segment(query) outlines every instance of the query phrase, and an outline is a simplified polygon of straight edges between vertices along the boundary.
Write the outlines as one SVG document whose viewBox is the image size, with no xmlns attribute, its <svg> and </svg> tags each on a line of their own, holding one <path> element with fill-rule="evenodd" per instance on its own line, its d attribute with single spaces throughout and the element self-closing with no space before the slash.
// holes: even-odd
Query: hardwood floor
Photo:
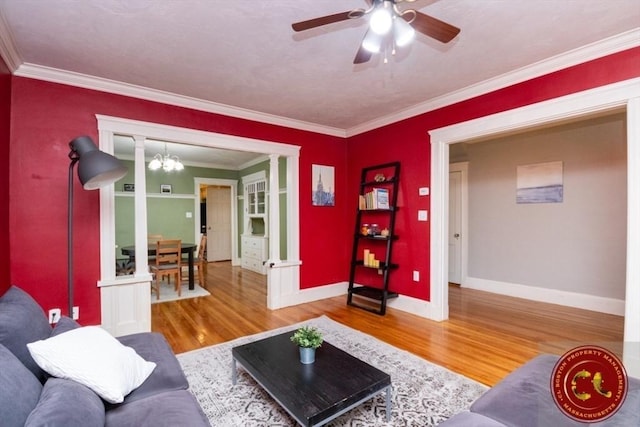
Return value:
<svg viewBox="0 0 640 427">
<path fill-rule="evenodd" d="M 514 369 L 536 355 L 543 352 L 560 354 L 579 345 L 590 344 L 601 345 L 621 355 L 624 317 L 507 297 L 450 285 L 450 320 L 437 323 L 390 307 L 384 317 L 346 305 L 346 296 L 333 298 L 272 311 L 266 308 L 266 276 L 223 263 L 208 263 L 206 270 L 206 287 L 212 296 L 152 305 L 152 330 L 163 333 L 176 353 L 187 351 L 325 315 L 336 321 L 376 337 L 388 343 L 485 384 L 492 386 Z"/>
</svg>

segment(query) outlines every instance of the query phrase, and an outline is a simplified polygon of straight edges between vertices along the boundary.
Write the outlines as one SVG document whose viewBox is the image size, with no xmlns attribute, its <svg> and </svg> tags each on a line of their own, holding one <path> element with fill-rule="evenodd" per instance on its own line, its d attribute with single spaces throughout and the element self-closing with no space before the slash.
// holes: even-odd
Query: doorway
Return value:
<svg viewBox="0 0 640 427">
<path fill-rule="evenodd" d="M 627 216 L 627 260 L 640 258 L 640 149 L 640 88 L 637 78 L 621 82 L 530 105 L 430 131 L 431 141 L 431 224 L 430 231 L 431 299 L 429 306 L 429 318 L 440 321 L 448 318 L 448 283 L 446 275 L 448 267 L 447 235 L 448 223 L 448 199 L 449 145 L 474 139 L 532 128 L 543 124 L 578 118 L 597 113 L 618 110 L 625 111 L 627 118 L 627 155 L 628 159 Z M 624 360 L 626 366 L 635 368 L 628 373 L 640 377 L 640 361 L 637 350 L 640 340 L 640 265 L 628 261 L 626 269 L 625 341 Z"/>
<path fill-rule="evenodd" d="M 270 179 L 270 188 L 280 188 L 278 162 L 281 158 L 286 160 L 286 192 L 291 195 L 286 200 L 287 223 L 283 225 L 285 230 L 288 260 L 279 260 L 280 236 L 280 221 L 273 221 L 273 231 L 269 249 L 271 260 L 267 276 L 267 304 L 271 310 L 291 304 L 290 294 L 300 290 L 299 229 L 299 146 L 259 140 L 133 120 L 97 115 L 99 133 L 100 149 L 109 154 L 114 153 L 114 135 L 132 136 L 134 140 L 134 217 L 136 264 L 134 276 L 116 277 L 115 211 L 114 206 L 115 190 L 113 185 L 100 190 L 100 204 L 101 208 L 100 227 L 101 276 L 98 284 L 101 294 L 101 304 L 102 326 L 115 336 L 150 330 L 150 305 L 149 284 L 152 276 L 148 273 L 147 253 L 146 166 L 144 145 L 147 140 L 169 141 L 177 144 L 263 154 L 269 157 Z M 279 192 L 273 192 L 269 194 L 272 218 L 279 218 Z M 194 211 L 199 218 L 200 210 L 199 197 L 193 197 Z M 196 235 L 200 234 L 199 220 L 193 222 Z M 232 239 L 232 260 L 237 258 L 233 245 L 236 239 Z M 237 215 L 232 215 L 232 228 Z M 236 185 L 235 181 L 227 185 Z M 237 203 L 231 203 L 232 209 Z"/>
</svg>

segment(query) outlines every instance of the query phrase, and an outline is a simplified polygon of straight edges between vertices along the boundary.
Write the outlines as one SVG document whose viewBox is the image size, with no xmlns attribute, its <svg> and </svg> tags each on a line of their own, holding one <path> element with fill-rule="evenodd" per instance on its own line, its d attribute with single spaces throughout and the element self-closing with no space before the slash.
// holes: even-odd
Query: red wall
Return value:
<svg viewBox="0 0 640 427">
<path fill-rule="evenodd" d="M 12 77 L 10 72 L 4 61 L 0 57 L 0 169 L 0 247 L 5 248 L 9 248 L 9 184 L 10 122 L 11 90 L 11 85 Z M 0 257 L 0 296 L 10 287 L 10 268 L 8 255 Z M 6 255 L 6 249 L 2 252 Z"/>
<path fill-rule="evenodd" d="M 600 86 L 640 76 L 640 48 L 636 48 L 557 72 L 405 120 L 350 138 L 348 152 L 349 168 L 348 183 L 350 207 L 356 207 L 361 167 L 392 161 L 401 161 L 401 180 L 396 228 L 399 239 L 394 245 L 393 259 L 401 266 L 391 274 L 390 288 L 398 293 L 428 300 L 430 296 L 429 277 L 430 270 L 429 261 L 429 222 L 417 222 L 417 210 L 430 208 L 429 197 L 418 197 L 418 187 L 430 186 L 430 141 L 428 131 L 453 124 Z M 419 270 L 421 282 L 417 283 L 412 281 L 412 270 Z M 353 229 L 354 223 L 352 218 L 349 229 Z"/>
<path fill-rule="evenodd" d="M 68 143 L 75 136 L 87 134 L 97 139 L 95 113 L 299 145 L 302 149 L 300 158 L 301 286 L 307 288 L 347 280 L 360 172 L 364 166 L 398 160 L 402 165 L 397 231 L 400 236 L 394 250 L 394 261 L 401 265 L 393 274 L 392 288 L 400 293 L 429 300 L 429 222 L 417 222 L 417 209 L 429 209 L 429 197 L 418 197 L 418 187 L 430 185 L 430 157 L 429 130 L 618 81 L 640 76 L 640 47 L 577 66 L 428 113 L 344 140 L 339 138 L 237 119 L 88 90 L 23 78 L 14 77 L 12 82 L 9 195 L 11 201 L 9 215 L 10 269 L 12 282 L 24 288 L 45 308 L 66 307 L 66 222 Z M 75 303 L 80 306 L 82 324 L 100 323 L 99 292 L 95 285 L 99 277 L 99 193 L 84 191 L 75 181 Z M 336 208 L 311 207 L 311 167 L 313 163 L 336 166 Z M 411 282 L 411 270 L 421 271 L 421 283 Z M 0 183 L 0 201 L 8 199 L 2 192 L 8 185 Z M 6 88 L 3 80 L 0 90 Z"/>
<path fill-rule="evenodd" d="M 345 280 L 348 264 L 347 250 L 342 239 L 326 239 L 328 232 L 336 236 L 348 235 L 345 221 L 346 155 L 346 141 L 340 138 L 247 121 L 110 94 L 14 76 L 13 87 L 10 169 L 10 228 L 14 231 L 10 237 L 10 265 L 12 282 L 30 293 L 46 309 L 59 306 L 66 313 L 67 217 L 67 184 L 69 141 L 79 135 L 87 134 L 97 140 L 95 113 L 280 142 L 301 146 L 300 165 L 301 274 L 302 287 L 311 287 Z M 81 324 L 100 323 L 100 300 L 96 283 L 99 278 L 99 192 L 84 191 L 76 178 L 74 204 L 74 260 L 75 304 L 80 306 Z M 311 168 L 312 162 L 336 166 L 336 208 L 311 207 Z"/>
</svg>

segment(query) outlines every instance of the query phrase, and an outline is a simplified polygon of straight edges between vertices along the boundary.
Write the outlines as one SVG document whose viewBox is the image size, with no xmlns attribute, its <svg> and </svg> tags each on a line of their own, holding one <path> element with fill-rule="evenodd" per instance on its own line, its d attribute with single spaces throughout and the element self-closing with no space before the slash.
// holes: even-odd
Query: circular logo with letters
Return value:
<svg viewBox="0 0 640 427">
<path fill-rule="evenodd" d="M 625 400 L 628 388 L 626 372 L 620 360 L 611 352 L 603 348 L 595 346 L 584 346 L 575 348 L 564 354 L 555 365 L 551 379 L 551 389 L 555 403 L 564 414 L 577 421 L 588 423 L 601 421 L 610 417 L 617 412 Z"/>
</svg>

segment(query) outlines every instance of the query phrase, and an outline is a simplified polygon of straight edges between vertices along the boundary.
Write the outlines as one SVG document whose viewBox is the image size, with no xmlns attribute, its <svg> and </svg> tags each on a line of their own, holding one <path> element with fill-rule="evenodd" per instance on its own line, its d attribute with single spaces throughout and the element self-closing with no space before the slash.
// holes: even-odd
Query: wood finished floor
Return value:
<svg viewBox="0 0 640 427">
<path fill-rule="evenodd" d="M 537 354 L 546 352 L 560 354 L 579 345 L 594 344 L 603 346 L 621 355 L 624 317 L 496 295 L 451 285 L 449 290 L 450 318 L 443 322 L 436 322 L 390 308 L 384 317 L 346 305 L 346 296 L 333 298 L 272 311 L 266 308 L 266 277 L 239 267 L 233 267 L 227 262 L 207 264 L 205 286 L 211 296 L 152 305 L 152 330 L 163 333 L 176 354 L 325 315 L 336 321 L 376 337 L 386 342 L 487 385 L 492 386 L 513 370 Z"/>
</svg>

